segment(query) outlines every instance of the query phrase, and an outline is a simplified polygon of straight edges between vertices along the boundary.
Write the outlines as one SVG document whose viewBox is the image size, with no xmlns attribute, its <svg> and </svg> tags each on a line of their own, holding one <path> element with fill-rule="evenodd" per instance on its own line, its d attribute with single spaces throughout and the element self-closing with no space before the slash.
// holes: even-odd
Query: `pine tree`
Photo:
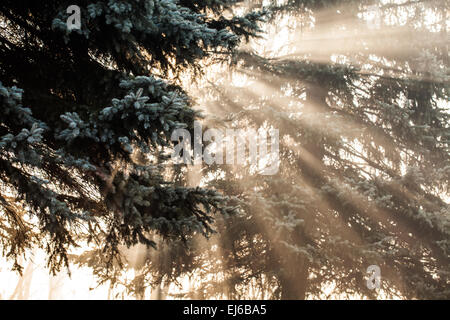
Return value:
<svg viewBox="0 0 450 320">
<path fill-rule="evenodd" d="M 69 30 L 66 23 L 68 2 L 5 1 L 0 10 L 0 102 L 3 108 L 0 130 L 0 174 L 2 178 L 0 237 L 3 253 L 14 261 L 31 247 L 39 244 L 47 249 L 50 269 L 57 271 L 71 257 L 69 249 L 87 242 L 92 249 L 73 259 L 79 264 L 91 267 L 100 280 L 117 286 L 124 284 L 126 291 L 142 299 L 148 286 L 160 288 L 187 275 L 197 280 L 187 295 L 199 299 L 213 297 L 299 299 L 324 297 L 323 289 L 332 286 L 334 294 L 375 298 L 379 294 L 409 298 L 449 298 L 449 176 L 449 115 L 448 4 L 444 1 L 398 2 L 301 0 L 273 1 L 269 16 L 259 1 L 105 1 L 81 1 L 81 30 Z M 209 179 L 210 189 L 188 187 L 187 174 L 192 169 L 170 164 L 166 150 L 171 147 L 170 134 L 175 128 L 192 128 L 194 120 L 202 116 L 192 108 L 194 103 L 176 81 L 187 71 L 201 75 L 205 61 L 220 62 L 233 62 L 232 72 L 205 89 L 209 110 L 216 118 L 205 118 L 216 126 L 238 128 L 272 127 L 280 130 L 280 170 L 273 176 L 258 175 L 253 166 L 205 166 L 200 173 Z M 262 33 L 256 24 L 265 17 L 272 18 L 265 26 L 270 41 L 289 28 L 291 37 L 287 54 L 268 51 L 256 41 L 239 47 L 240 39 L 253 40 Z M 381 290 L 372 290 L 366 285 L 367 267 L 374 264 L 381 268 Z M 234 87 L 229 80 L 238 74 L 247 76 L 248 86 Z M 127 283 L 122 280 L 127 267 L 136 269 L 136 276 Z M 378 21 L 368 29 L 364 15 L 373 13 Z M 134 255 L 137 244 L 160 249 L 143 249 Z M 431 14 L 436 19 L 432 25 L 426 23 Z M 213 212 L 222 212 L 213 220 Z"/>
<path fill-rule="evenodd" d="M 277 27 L 277 17 L 293 16 L 291 46 L 300 51 L 284 55 L 264 56 L 261 49 L 249 47 L 234 56 L 238 67 L 234 72 L 247 75 L 250 85 L 237 88 L 231 85 L 214 85 L 207 93 L 218 97 L 210 103 L 210 109 L 228 116 L 229 127 L 272 126 L 280 130 L 280 170 L 275 176 L 257 176 L 251 167 L 207 168 L 217 176 L 210 184 L 228 195 L 240 198 L 240 213 L 217 221 L 218 234 L 205 261 L 209 266 L 200 270 L 202 280 L 192 294 L 203 292 L 215 297 L 242 298 L 253 292 L 254 297 L 290 299 L 324 298 L 323 289 L 332 286 L 335 295 L 365 296 L 375 298 L 379 294 L 409 298 L 449 298 L 449 272 L 450 208 L 448 203 L 449 181 L 449 76 L 446 5 L 441 1 L 399 4 L 382 4 L 377 2 L 289 1 L 284 5 L 274 7 L 273 18 Z M 381 268 L 381 290 L 370 290 L 366 284 L 367 267 L 375 264 Z M 375 4 L 379 10 L 381 28 L 373 30 L 359 16 L 370 12 Z M 439 22 L 432 26 L 425 24 L 427 15 L 436 17 Z M 303 31 L 312 34 L 309 41 L 296 40 Z M 277 38 L 273 32 L 268 38 Z"/>
<path fill-rule="evenodd" d="M 236 210 L 215 190 L 178 185 L 173 177 L 179 171 L 171 165 L 167 149 L 172 145 L 170 134 L 176 128 L 191 128 L 194 120 L 201 115 L 192 108 L 192 101 L 175 80 L 186 70 L 198 75 L 202 70 L 200 62 L 204 58 L 215 61 L 226 60 L 243 38 L 251 37 L 259 32 L 258 24 L 264 17 L 265 12 L 252 12 L 248 15 L 225 18 L 222 14 L 235 1 L 131 0 L 77 1 L 81 14 L 80 29 L 74 28 L 67 23 L 71 1 L 14 1 L 4 0 L 0 9 L 0 104 L 2 109 L 0 124 L 0 173 L 1 179 L 0 212 L 0 242 L 3 254 L 14 262 L 14 269 L 21 270 L 18 259 L 34 246 L 40 246 L 48 252 L 48 264 L 53 273 L 67 266 L 72 248 L 88 245 L 93 251 L 81 258 L 89 261 L 96 272 L 112 278 L 111 270 L 122 262 L 120 248 L 141 244 L 155 248 L 155 238 L 186 244 L 193 234 L 210 235 L 214 212 L 226 214 Z"/>
</svg>

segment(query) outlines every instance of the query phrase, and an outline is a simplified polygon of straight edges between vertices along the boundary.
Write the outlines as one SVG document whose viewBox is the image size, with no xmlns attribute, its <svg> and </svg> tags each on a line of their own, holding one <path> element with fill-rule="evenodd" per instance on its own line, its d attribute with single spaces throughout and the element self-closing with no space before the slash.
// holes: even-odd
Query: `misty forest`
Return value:
<svg viewBox="0 0 450 320">
<path fill-rule="evenodd" d="M 81 0 L 67 1 L 1 0 L 0 9 L 0 299 L 282 299 L 450 299 L 450 61 L 449 56 L 450 2 L 445 0 Z M 183 162 L 173 161 L 174 148 L 194 143 L 197 123 L 205 130 L 239 132 L 234 145 L 247 147 L 240 161 L 209 163 L 182 149 Z M 277 131 L 277 151 L 252 157 L 249 148 L 261 149 L 263 140 L 254 139 L 256 131 Z M 238 149 L 225 149 L 213 138 L 203 144 L 216 159 L 237 156 Z M 174 141 L 172 133 L 178 130 L 193 134 Z M 76 26 L 77 12 L 68 10 L 73 5 L 80 9 Z M 263 172 L 270 162 L 277 170 Z M 269 140 L 268 150 L 275 150 L 274 141 Z M 378 271 L 376 282 L 369 282 Z"/>
</svg>

